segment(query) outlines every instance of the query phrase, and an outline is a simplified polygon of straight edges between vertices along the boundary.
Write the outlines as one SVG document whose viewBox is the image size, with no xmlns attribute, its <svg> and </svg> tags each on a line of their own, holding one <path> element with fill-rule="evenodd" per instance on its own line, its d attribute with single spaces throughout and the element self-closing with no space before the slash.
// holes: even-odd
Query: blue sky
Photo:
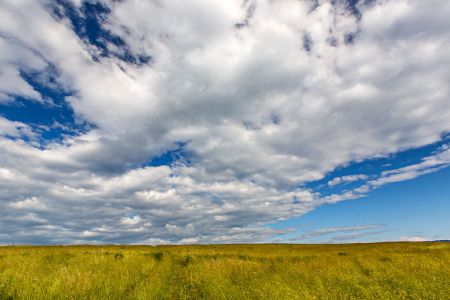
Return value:
<svg viewBox="0 0 450 300">
<path fill-rule="evenodd" d="M 371 242 L 405 240 L 437 240 L 448 239 L 450 228 L 450 222 L 447 217 L 450 206 L 448 201 L 450 170 L 448 168 L 407 181 L 396 183 L 383 187 L 360 199 L 323 206 L 305 215 L 271 225 L 275 228 L 295 228 L 295 231 L 282 236 L 282 242 L 303 242 L 312 243 L 335 242 Z M 314 236 L 297 239 L 304 237 L 305 234 L 318 233 Z M 335 232 L 321 232 L 325 229 L 335 229 Z"/>
<path fill-rule="evenodd" d="M 59 0 L 19 1 L 8 0 L 0 2 L 0 244 L 46 244 L 125 243 L 132 244 L 285 242 L 290 243 L 337 243 L 405 240 L 415 241 L 450 239 L 449 211 L 450 147 L 449 54 L 450 4 L 440 1 L 398 0 L 240 1 L 153 1 Z"/>
<path fill-rule="evenodd" d="M 448 218 L 448 212 L 450 208 L 448 197 L 450 190 L 450 168 L 442 169 L 410 180 L 393 183 L 382 187 L 354 201 L 348 201 L 323 206 L 303 216 L 272 224 L 273 228 L 295 228 L 296 230 L 282 236 L 281 242 L 292 242 L 301 241 L 310 243 L 361 242 L 371 242 L 405 240 L 405 241 L 434 240 L 448 239 L 450 232 L 450 222 Z M 334 193 L 353 188 L 358 181 L 331 186 L 325 184 L 334 178 L 357 173 L 369 176 L 382 170 L 399 168 L 413 164 L 417 164 L 418 160 L 446 142 L 448 138 L 444 138 L 441 142 L 423 147 L 401 152 L 389 157 L 369 160 L 347 166 L 336 170 L 321 180 L 310 183 L 312 188 L 326 194 Z"/>
</svg>

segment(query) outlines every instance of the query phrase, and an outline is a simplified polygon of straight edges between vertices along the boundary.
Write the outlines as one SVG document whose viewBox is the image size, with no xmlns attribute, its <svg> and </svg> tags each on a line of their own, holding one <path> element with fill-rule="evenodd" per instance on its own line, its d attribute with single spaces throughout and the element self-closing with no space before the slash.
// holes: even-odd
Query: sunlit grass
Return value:
<svg viewBox="0 0 450 300">
<path fill-rule="evenodd" d="M 222 245 L 200 246 L 104 246 L 0 247 L 0 299 L 450 299 L 450 243 L 382 243 L 376 244 L 333 245 Z"/>
</svg>

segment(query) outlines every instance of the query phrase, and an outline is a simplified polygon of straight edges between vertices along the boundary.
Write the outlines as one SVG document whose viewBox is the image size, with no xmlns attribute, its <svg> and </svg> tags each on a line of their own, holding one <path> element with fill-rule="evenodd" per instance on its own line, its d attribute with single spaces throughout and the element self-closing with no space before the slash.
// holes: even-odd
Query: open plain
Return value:
<svg viewBox="0 0 450 300">
<path fill-rule="evenodd" d="M 317 245 L 264 244 L 256 245 L 194 245 L 172 246 L 9 246 L 0 248 L 0 299 L 450 299 L 450 243 L 418 242 L 414 243 L 396 243 Z"/>
</svg>

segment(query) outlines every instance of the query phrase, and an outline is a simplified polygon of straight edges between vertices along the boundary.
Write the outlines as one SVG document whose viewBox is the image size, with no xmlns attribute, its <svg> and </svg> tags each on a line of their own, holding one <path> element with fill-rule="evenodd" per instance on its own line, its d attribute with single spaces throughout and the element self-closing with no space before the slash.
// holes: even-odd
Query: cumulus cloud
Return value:
<svg viewBox="0 0 450 300">
<path fill-rule="evenodd" d="M 10 208 L 22 210 L 38 210 L 45 209 L 46 205 L 40 201 L 40 200 L 35 197 L 31 197 L 23 200 L 11 203 L 9 205 Z"/>
<path fill-rule="evenodd" d="M 23 72 L 42 74 L 40 83 L 71 92 L 63 101 L 74 111 L 77 120 L 94 124 L 90 130 L 39 147 L 22 136 L 31 134 L 30 125 L 0 118 L 0 215 L 0 240 L 7 242 L 87 242 L 170 243 L 262 241 L 285 232 L 266 228 L 267 223 L 304 214 L 323 204 L 355 198 L 385 183 L 405 180 L 448 165 L 447 149 L 417 166 L 388 172 L 369 180 L 364 174 L 330 180 L 330 186 L 360 180 L 367 182 L 358 189 L 325 197 L 305 187 L 305 183 L 322 178 L 336 167 L 436 142 L 450 129 L 449 78 L 450 4 L 442 1 L 361 1 L 353 8 L 345 1 L 190 1 L 97 1 L 105 13 L 99 20 L 104 36 L 95 43 L 84 37 L 63 10 L 66 5 L 81 15 L 86 1 L 7 1 L 0 2 L 0 103 L 12 106 L 17 96 L 45 105 L 53 105 L 23 76 Z M 162 167 L 149 165 L 151 159 L 179 149 L 183 154 Z M 143 54 L 148 60 L 138 60 Z"/>
<path fill-rule="evenodd" d="M 5 118 L 0 116 L 0 136 L 7 137 L 17 138 L 24 137 L 32 138 L 36 135 L 35 134 L 29 126 L 23 122 L 11 121 Z"/>
<path fill-rule="evenodd" d="M 139 216 L 136 216 L 132 217 L 125 217 L 121 218 L 120 223 L 124 225 L 136 225 L 140 223 L 142 221 L 140 217 Z"/>
</svg>

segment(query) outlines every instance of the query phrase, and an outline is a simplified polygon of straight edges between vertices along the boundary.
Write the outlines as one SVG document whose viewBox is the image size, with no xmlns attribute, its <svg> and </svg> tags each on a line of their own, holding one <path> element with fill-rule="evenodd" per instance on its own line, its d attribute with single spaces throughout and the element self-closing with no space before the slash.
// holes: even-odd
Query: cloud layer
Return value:
<svg viewBox="0 0 450 300">
<path fill-rule="evenodd" d="M 450 129 L 449 70 L 450 60 L 450 3 L 439 1 L 361 1 L 354 7 L 346 1 L 191 1 L 187 4 L 182 1 L 21 1 L 5 0 L 0 2 L 0 104 L 11 108 L 20 98 L 24 113 L 31 104 L 51 109 L 57 114 L 71 112 L 68 124 L 18 121 L 4 113 L 0 120 L 0 241 L 7 243 L 67 243 L 104 242 L 117 243 L 206 242 L 258 242 L 286 232 L 265 227 L 267 223 L 303 214 L 326 203 L 356 198 L 383 184 L 409 179 L 447 166 L 450 162 L 448 146 L 441 147 L 416 165 L 387 171 L 371 177 L 361 174 L 330 180 L 329 186 L 362 181 L 361 186 L 343 193 L 326 196 L 306 187 L 306 183 L 320 179 L 337 167 L 438 142 Z M 162 165 L 151 164 L 154 158 L 175 153 Z"/>
</svg>

